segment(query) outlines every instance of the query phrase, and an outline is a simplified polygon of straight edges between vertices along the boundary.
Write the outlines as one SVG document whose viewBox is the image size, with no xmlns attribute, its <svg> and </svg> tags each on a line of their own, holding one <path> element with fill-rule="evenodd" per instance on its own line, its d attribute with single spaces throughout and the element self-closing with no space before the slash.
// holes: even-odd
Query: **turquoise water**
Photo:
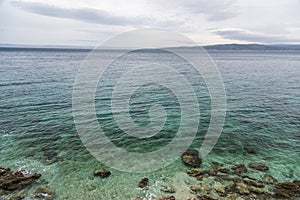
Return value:
<svg viewBox="0 0 300 200">
<path fill-rule="evenodd" d="M 28 188 L 27 193 L 29 197 L 34 189 L 40 185 L 47 186 L 55 190 L 57 199 L 131 199 L 144 193 L 136 187 L 138 182 L 142 177 L 149 177 L 152 187 L 147 193 L 155 195 L 163 194 L 155 187 L 161 183 L 170 183 L 178 187 L 176 195 L 180 200 L 180 195 L 185 197 L 189 195 L 188 185 L 194 181 L 185 175 L 186 167 L 178 160 L 166 168 L 151 173 L 141 174 L 121 172 L 111 169 L 112 175 L 107 179 L 102 180 L 93 176 L 93 170 L 106 166 L 95 159 L 83 146 L 77 133 L 72 114 L 72 89 L 77 70 L 84 59 L 88 55 L 88 51 L 45 50 L 0 50 L 0 57 L 0 159 L 1 167 L 9 167 L 15 170 L 24 169 L 43 174 L 42 179 Z M 281 181 L 288 181 L 300 178 L 300 91 L 300 51 L 211 51 L 210 55 L 218 66 L 222 75 L 227 96 L 227 112 L 225 124 L 222 134 L 212 152 L 203 159 L 203 166 L 208 167 L 211 161 L 222 162 L 229 166 L 235 163 L 247 163 L 251 161 L 265 162 L 270 168 L 270 173 Z M 198 95 L 201 113 L 200 124 L 197 136 L 192 146 L 199 147 L 207 129 L 210 115 L 210 104 L 208 91 L 201 77 L 196 76 L 185 61 L 160 51 L 142 51 L 131 54 L 114 64 L 118 68 L 106 74 L 102 85 L 98 85 L 96 96 L 96 108 L 98 120 L 105 128 L 107 137 L 120 147 L 132 152 L 144 152 L 153 151 L 162 147 L 170 142 L 176 133 L 180 116 L 179 105 L 171 91 L 159 85 L 147 85 L 135 93 L 131 100 L 131 116 L 136 123 L 143 126 L 150 122 L 147 112 L 152 105 L 158 102 L 165 106 L 168 116 L 166 124 L 160 135 L 146 140 L 142 140 L 126 136 L 114 123 L 109 106 L 109 96 L 113 82 L 123 73 L 124 67 L 136 64 L 142 64 L 151 59 L 167 64 L 171 64 L 189 78 Z M 254 155 L 247 154 L 242 148 L 247 145 L 254 146 L 258 153 Z M 47 162 L 47 154 L 57 152 L 57 162 Z M 116 52 L 108 50 L 102 54 L 108 56 Z M 252 171 L 254 177 L 262 174 Z M 191 50 L 191 56 L 198 56 Z"/>
</svg>

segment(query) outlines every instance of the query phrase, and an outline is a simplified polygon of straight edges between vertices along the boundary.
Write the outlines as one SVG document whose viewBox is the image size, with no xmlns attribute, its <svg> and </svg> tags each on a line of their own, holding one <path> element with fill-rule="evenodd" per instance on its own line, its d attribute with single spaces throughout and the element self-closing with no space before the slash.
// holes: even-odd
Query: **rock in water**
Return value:
<svg viewBox="0 0 300 200">
<path fill-rule="evenodd" d="M 247 153 L 252 154 L 256 154 L 257 152 L 254 147 L 250 146 L 245 146 L 244 149 Z"/>
<path fill-rule="evenodd" d="M 175 200 L 175 197 L 173 196 L 162 196 L 157 199 L 159 200 Z"/>
<path fill-rule="evenodd" d="M 50 199 L 54 198 L 55 192 L 52 190 L 41 187 L 40 187 L 36 189 L 34 193 L 34 196 L 37 198 L 43 198 Z"/>
<path fill-rule="evenodd" d="M 142 179 L 141 179 L 138 185 L 140 188 L 144 188 L 144 187 L 148 186 L 149 180 L 148 178 L 144 178 Z"/>
<path fill-rule="evenodd" d="M 111 172 L 108 170 L 104 168 L 100 169 L 99 169 L 94 172 L 94 176 L 98 176 L 102 178 L 105 178 L 111 175 Z"/>
<path fill-rule="evenodd" d="M 277 179 L 270 175 L 269 174 L 265 174 L 262 179 L 263 182 L 269 184 L 273 184 L 277 182 L 278 182 Z"/>
<path fill-rule="evenodd" d="M 277 197 L 285 198 L 294 197 L 300 197 L 300 180 L 296 180 L 292 182 L 284 182 L 278 183 L 275 185 L 274 196 Z"/>
<path fill-rule="evenodd" d="M 198 151 L 193 149 L 189 149 L 187 150 L 182 154 L 181 158 L 183 162 L 184 163 L 189 166 L 194 167 L 200 167 L 200 166 L 202 162 L 202 160 L 201 159 Z"/>
<path fill-rule="evenodd" d="M 241 175 L 243 173 L 247 173 L 248 170 L 247 169 L 245 165 L 243 164 L 235 164 L 231 169 L 233 170 L 235 174 Z"/>
<path fill-rule="evenodd" d="M 41 177 L 41 174 L 26 175 L 19 171 L 12 171 L 11 169 L 7 168 L 0 168 L 0 188 L 7 190 L 13 190 L 24 187 L 25 186 L 30 184 L 36 180 L 37 179 Z"/>
<path fill-rule="evenodd" d="M 175 193 L 176 191 L 175 187 L 172 185 L 162 185 L 160 190 L 167 193 Z"/>
<path fill-rule="evenodd" d="M 258 163 L 252 162 L 251 164 L 250 162 L 248 166 L 251 168 L 255 169 L 259 171 L 265 171 L 269 170 L 268 166 L 266 166 L 266 165 L 262 163 Z"/>
</svg>

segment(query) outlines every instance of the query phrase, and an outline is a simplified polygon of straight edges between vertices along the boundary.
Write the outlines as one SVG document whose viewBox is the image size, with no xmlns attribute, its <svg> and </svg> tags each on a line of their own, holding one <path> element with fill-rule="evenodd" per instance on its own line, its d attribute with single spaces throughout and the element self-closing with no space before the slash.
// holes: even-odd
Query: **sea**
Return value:
<svg viewBox="0 0 300 200">
<path fill-rule="evenodd" d="M 55 199 L 133 199 L 137 197 L 155 197 L 166 194 L 159 189 L 159 184 L 171 184 L 177 187 L 176 199 L 187 199 L 190 185 L 195 184 L 195 180 L 186 175 L 187 168 L 182 162 L 179 156 L 165 166 L 153 166 L 155 170 L 143 172 L 142 166 L 135 172 L 130 170 L 138 161 L 133 158 L 125 162 L 116 155 L 114 164 L 120 160 L 123 164 L 117 168 L 93 155 L 80 134 L 74 118 L 74 89 L 80 68 L 86 63 L 90 50 L 66 49 L 35 49 L 1 48 L 0 53 L 0 167 L 43 174 L 38 181 L 25 188 L 26 199 L 34 199 L 33 192 L 38 187 L 46 187 L 55 191 Z M 226 168 L 238 163 L 261 162 L 269 166 L 269 173 L 280 181 L 291 181 L 300 178 L 300 51 L 260 50 L 209 50 L 208 55 L 220 72 L 226 97 L 226 114 L 222 131 L 211 151 L 202 158 L 201 168 L 209 168 L 212 162 L 222 163 Z M 104 136 L 118 148 L 128 152 L 143 154 L 157 151 L 172 142 L 180 128 L 181 116 L 183 112 L 180 108 L 181 103 L 174 91 L 163 84 L 152 83 L 143 85 L 131 93 L 130 99 L 124 99 L 119 95 L 119 103 L 129 104 L 129 115 L 134 124 L 144 127 L 152 123 L 151 119 L 158 117 L 160 122 L 162 116 L 156 116 L 157 110 L 150 110 L 154 106 L 159 105 L 158 110 L 164 109 L 166 119 L 162 128 L 153 135 L 142 138 L 131 135 L 134 131 L 129 124 L 126 130 L 119 127 L 114 118 L 114 113 L 125 113 L 124 109 L 113 108 L 111 103 L 113 92 L 119 79 L 123 77 L 128 67 L 136 65 L 143 66 L 150 62 L 173 66 L 183 77 L 187 78 L 196 96 L 200 113 L 198 127 L 183 126 L 183 132 L 189 133 L 195 131 L 195 137 L 187 148 L 199 149 L 211 122 L 211 107 L 210 92 L 204 79 L 191 66 L 187 61 L 163 50 L 134 50 L 111 64 L 113 67 L 107 69 L 96 86 L 94 98 L 97 122 L 101 125 Z M 104 168 L 111 170 L 111 175 L 104 179 L 94 176 L 94 170 Z M 138 187 L 138 182 L 145 177 L 149 179 L 150 188 L 146 191 Z M 101 50 L 101 59 L 108 59 L 111 55 L 118 54 L 118 50 Z M 263 173 L 253 170 L 248 173 L 254 177 L 261 177 Z M 124 81 L 135 82 L 135 78 L 140 80 L 143 75 L 137 75 Z M 200 56 L 192 48 L 188 52 L 191 57 Z M 252 147 L 256 154 L 249 154 L 243 147 Z M 149 162 L 145 161 L 144 166 L 152 165 L 151 156 Z M 86 120 L 84 126 L 88 128 L 91 121 Z M 168 76 L 164 76 L 164 83 L 168 82 Z M 195 118 L 192 113 L 188 113 L 191 119 Z M 161 155 L 162 161 L 167 153 Z"/>
</svg>

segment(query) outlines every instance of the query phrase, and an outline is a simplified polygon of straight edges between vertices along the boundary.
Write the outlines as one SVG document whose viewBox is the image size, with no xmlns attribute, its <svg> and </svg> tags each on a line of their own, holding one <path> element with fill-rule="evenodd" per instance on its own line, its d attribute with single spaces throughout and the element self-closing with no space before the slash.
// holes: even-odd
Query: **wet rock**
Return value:
<svg viewBox="0 0 300 200">
<path fill-rule="evenodd" d="M 272 176 L 268 174 L 265 174 L 262 179 L 262 182 L 268 184 L 273 184 L 277 182 L 278 182 L 278 180 Z"/>
<path fill-rule="evenodd" d="M 259 171 L 265 171 L 269 170 L 268 166 L 264 165 L 266 164 L 260 163 L 250 162 L 248 166 L 251 168 L 255 169 Z"/>
<path fill-rule="evenodd" d="M 245 146 L 244 149 L 247 153 L 252 154 L 256 154 L 257 152 L 255 148 L 251 146 Z"/>
<path fill-rule="evenodd" d="M 201 200 L 218 200 L 218 198 L 211 195 L 206 194 L 198 193 L 197 196 L 198 199 Z"/>
<path fill-rule="evenodd" d="M 208 191 L 212 190 L 211 189 L 211 186 L 209 184 L 205 183 L 203 183 L 202 186 L 203 190 Z"/>
<path fill-rule="evenodd" d="M 54 190 L 52 190 L 42 187 L 40 187 L 36 189 L 34 193 L 34 195 L 37 199 L 38 198 L 53 199 L 55 194 Z"/>
<path fill-rule="evenodd" d="M 277 183 L 275 186 L 274 195 L 277 196 L 285 196 L 300 197 L 300 181 L 298 180 L 296 180 L 292 182 L 287 182 Z"/>
<path fill-rule="evenodd" d="M 248 189 L 247 185 L 242 182 L 237 182 L 236 184 L 235 182 L 235 186 L 234 184 L 236 192 L 242 195 L 246 195 L 250 193 Z"/>
<path fill-rule="evenodd" d="M 247 173 L 248 170 L 247 169 L 245 165 L 243 164 L 237 164 L 235 165 L 231 168 L 235 174 L 241 175 L 243 173 Z"/>
<path fill-rule="evenodd" d="M 193 168 L 191 168 L 187 170 L 187 174 L 190 176 L 195 177 L 202 175 L 206 172 L 199 169 Z"/>
<path fill-rule="evenodd" d="M 175 200 L 175 197 L 173 196 L 162 196 L 157 199 L 159 200 Z"/>
<path fill-rule="evenodd" d="M 190 188 L 192 192 L 192 193 L 196 194 L 198 192 L 202 190 L 201 186 L 199 185 L 195 186 L 191 186 Z"/>
<path fill-rule="evenodd" d="M 231 180 L 232 179 L 229 174 L 219 173 L 218 172 L 217 177 L 224 180 Z"/>
<path fill-rule="evenodd" d="M 200 166 L 202 162 L 202 161 L 200 157 L 199 152 L 197 150 L 190 149 L 186 150 L 182 155 L 181 158 L 183 162 L 184 163 L 189 166 L 194 167 L 200 167 Z"/>
<path fill-rule="evenodd" d="M 140 188 L 144 188 L 148 186 L 149 180 L 148 178 L 145 178 L 141 179 L 138 185 Z"/>
<path fill-rule="evenodd" d="M 160 190 L 167 193 L 175 193 L 176 191 L 175 187 L 172 185 L 162 185 Z"/>
<path fill-rule="evenodd" d="M 209 169 L 204 172 L 210 176 L 216 176 L 218 171 L 214 169 Z"/>
<path fill-rule="evenodd" d="M 280 191 L 275 191 L 273 196 L 277 198 L 284 198 L 289 199 L 290 197 L 290 195 L 284 192 Z"/>
<path fill-rule="evenodd" d="M 101 178 L 106 178 L 111 175 L 111 172 L 108 170 L 104 168 L 100 168 L 102 169 L 95 170 L 94 175 L 95 176 L 99 176 Z"/>
<path fill-rule="evenodd" d="M 225 186 L 223 185 L 219 182 L 215 181 L 213 187 L 216 192 L 221 196 L 225 196 L 226 194 Z"/>
<path fill-rule="evenodd" d="M 13 171 L 8 168 L 0 168 L 0 188 L 7 190 L 13 190 L 21 188 L 30 184 L 36 180 L 37 179 L 41 177 L 41 174 L 36 174 L 36 173 L 32 175 L 28 174 L 24 174 L 20 171 Z"/>
<path fill-rule="evenodd" d="M 224 173 L 228 173 L 227 174 L 231 172 L 232 171 L 228 168 L 222 168 L 217 171 Z"/>
<path fill-rule="evenodd" d="M 260 188 L 255 187 L 253 186 L 249 186 L 248 189 L 250 191 L 258 194 L 262 194 L 263 192 L 264 191 Z"/>
<path fill-rule="evenodd" d="M 249 185 L 257 187 L 264 187 L 264 185 L 260 182 L 258 180 L 252 179 L 248 177 L 244 177 L 246 178 L 243 178 L 243 181 Z"/>
</svg>

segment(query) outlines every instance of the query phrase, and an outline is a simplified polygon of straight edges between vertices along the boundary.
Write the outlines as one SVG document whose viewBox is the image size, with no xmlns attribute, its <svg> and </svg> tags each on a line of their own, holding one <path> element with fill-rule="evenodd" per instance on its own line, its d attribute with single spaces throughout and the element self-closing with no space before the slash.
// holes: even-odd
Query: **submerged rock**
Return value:
<svg viewBox="0 0 300 200">
<path fill-rule="evenodd" d="M 260 182 L 257 180 L 247 177 L 246 177 L 242 179 L 244 180 L 243 181 L 249 185 L 257 187 L 261 188 L 259 187 L 264 187 L 264 185 Z"/>
<path fill-rule="evenodd" d="M 259 171 L 265 171 L 269 170 L 268 166 L 264 165 L 266 164 L 260 163 L 250 162 L 248 166 L 251 168 L 255 169 Z"/>
<path fill-rule="evenodd" d="M 206 194 L 198 193 L 197 196 L 198 199 L 201 200 L 218 200 L 218 198 L 211 195 Z"/>
<path fill-rule="evenodd" d="M 111 175 L 111 172 L 108 170 L 104 168 L 100 169 L 99 169 L 94 172 L 94 176 L 98 176 L 102 178 L 105 178 Z"/>
<path fill-rule="evenodd" d="M 203 174 L 206 172 L 200 169 L 192 168 L 191 168 L 187 170 L 187 174 L 190 176 L 195 177 L 203 175 Z"/>
<path fill-rule="evenodd" d="M 228 173 L 227 174 L 231 172 L 232 171 L 228 168 L 222 168 L 217 171 L 224 173 Z"/>
<path fill-rule="evenodd" d="M 159 200 L 175 200 L 175 197 L 173 196 L 162 196 L 157 199 Z"/>
<path fill-rule="evenodd" d="M 54 190 L 47 189 L 42 187 L 40 187 L 36 189 L 34 193 L 34 196 L 37 198 L 43 198 L 50 199 L 54 198 L 55 193 Z"/>
<path fill-rule="evenodd" d="M 172 185 L 162 185 L 160 190 L 167 193 L 175 193 L 176 191 L 175 187 Z"/>
<path fill-rule="evenodd" d="M 268 174 L 265 174 L 262 179 L 262 183 L 263 182 L 267 184 L 273 184 L 277 182 L 278 182 L 277 179 L 272 176 Z"/>
<path fill-rule="evenodd" d="M 244 146 L 244 149 L 247 153 L 252 154 L 256 154 L 257 152 L 255 148 L 251 146 Z"/>
<path fill-rule="evenodd" d="M 189 149 L 187 150 L 182 154 L 181 158 L 183 162 L 184 163 L 189 166 L 194 167 L 200 167 L 200 166 L 202 162 L 202 160 L 201 159 L 198 151 L 193 149 Z"/>
<path fill-rule="evenodd" d="M 23 174 L 21 171 L 12 171 L 11 169 L 7 168 L 0 168 L 0 188 L 7 190 L 13 190 L 18 189 L 30 184 L 36 180 L 37 179 L 41 177 L 41 174 L 36 174 L 36 173 L 32 175 Z"/>
<path fill-rule="evenodd" d="M 221 182 L 215 181 L 213 187 L 216 192 L 221 196 L 225 196 L 226 195 L 226 191 L 225 186 L 220 183 Z"/>
<path fill-rule="evenodd" d="M 300 197 L 300 180 L 296 180 L 292 182 L 287 182 L 277 183 L 275 186 L 274 192 L 274 196 L 279 197 L 287 198 L 292 197 Z"/>
<path fill-rule="evenodd" d="M 149 180 L 148 178 L 144 178 L 142 179 L 141 179 L 138 185 L 140 188 L 144 188 L 144 187 L 148 186 Z"/>
<path fill-rule="evenodd" d="M 235 165 L 231 168 L 235 174 L 241 175 L 243 173 L 247 173 L 248 170 L 247 169 L 245 165 L 243 164 L 237 164 Z"/>
</svg>

